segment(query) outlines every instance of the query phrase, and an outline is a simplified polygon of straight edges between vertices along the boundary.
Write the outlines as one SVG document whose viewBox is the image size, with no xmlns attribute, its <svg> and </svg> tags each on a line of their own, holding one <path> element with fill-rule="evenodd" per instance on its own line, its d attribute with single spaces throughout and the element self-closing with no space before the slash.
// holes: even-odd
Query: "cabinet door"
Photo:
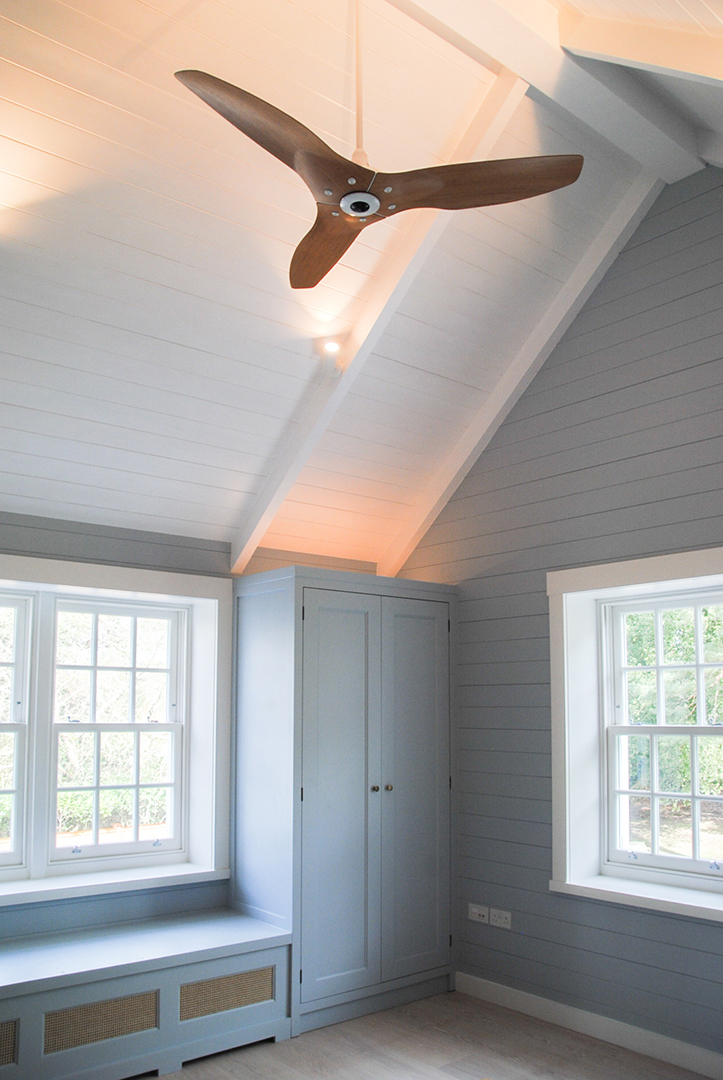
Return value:
<svg viewBox="0 0 723 1080">
<path fill-rule="evenodd" d="M 302 969 L 301 1001 L 310 1001 L 372 985 L 380 981 L 380 839 L 381 793 L 370 788 L 380 785 L 380 598 L 328 590 L 304 589 L 302 779 L 301 965 Z"/>
<path fill-rule="evenodd" d="M 449 678 L 449 611 L 447 603 L 384 597 L 382 615 L 382 979 L 392 980 L 449 963 L 450 903 Z"/>
</svg>

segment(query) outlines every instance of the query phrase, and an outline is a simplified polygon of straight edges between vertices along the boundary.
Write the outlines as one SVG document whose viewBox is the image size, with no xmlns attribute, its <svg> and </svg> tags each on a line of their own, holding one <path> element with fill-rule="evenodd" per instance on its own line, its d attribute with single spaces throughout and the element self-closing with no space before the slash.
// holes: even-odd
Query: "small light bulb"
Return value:
<svg viewBox="0 0 723 1080">
<path fill-rule="evenodd" d="M 327 341 L 324 346 L 324 348 L 327 353 L 334 354 L 338 352 L 340 348 L 339 342 L 334 341 Z"/>
</svg>

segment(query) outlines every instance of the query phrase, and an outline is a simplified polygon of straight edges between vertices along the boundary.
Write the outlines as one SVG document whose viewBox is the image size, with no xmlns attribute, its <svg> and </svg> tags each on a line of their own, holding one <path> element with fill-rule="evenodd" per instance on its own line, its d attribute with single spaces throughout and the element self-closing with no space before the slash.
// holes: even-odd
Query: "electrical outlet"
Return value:
<svg viewBox="0 0 723 1080">
<path fill-rule="evenodd" d="M 485 924 L 489 923 L 489 909 L 485 906 L 470 903 L 468 906 L 468 919 L 474 921 L 480 922 Z"/>
<path fill-rule="evenodd" d="M 490 909 L 489 914 L 489 919 L 490 925 L 504 929 L 511 930 L 512 924 L 511 913 L 507 911 L 496 909 Z"/>
</svg>

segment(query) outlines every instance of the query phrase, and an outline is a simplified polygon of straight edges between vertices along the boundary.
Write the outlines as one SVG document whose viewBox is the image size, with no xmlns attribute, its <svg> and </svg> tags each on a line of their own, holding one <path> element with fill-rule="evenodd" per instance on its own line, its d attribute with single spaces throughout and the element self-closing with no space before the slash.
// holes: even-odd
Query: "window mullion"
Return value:
<svg viewBox="0 0 723 1080">
<path fill-rule="evenodd" d="M 651 732 L 650 762 L 651 830 L 651 853 L 657 856 L 659 848 L 659 818 L 658 814 L 659 804 L 658 795 L 659 791 L 658 776 L 658 738 Z"/>
<path fill-rule="evenodd" d="M 698 736 L 691 736 L 691 799 L 693 838 L 693 858 L 696 860 L 700 858 L 700 822 L 699 813 L 700 809 L 699 794 L 698 753 Z"/>
<path fill-rule="evenodd" d="M 133 835 L 136 842 L 140 840 L 140 733 L 137 729 L 134 733 L 134 781 L 133 812 Z"/>
<path fill-rule="evenodd" d="M 135 722 L 136 716 L 136 659 L 137 637 L 137 618 L 133 617 L 131 624 L 131 631 L 130 658 L 131 662 L 130 681 L 129 708 L 129 723 Z"/>
</svg>

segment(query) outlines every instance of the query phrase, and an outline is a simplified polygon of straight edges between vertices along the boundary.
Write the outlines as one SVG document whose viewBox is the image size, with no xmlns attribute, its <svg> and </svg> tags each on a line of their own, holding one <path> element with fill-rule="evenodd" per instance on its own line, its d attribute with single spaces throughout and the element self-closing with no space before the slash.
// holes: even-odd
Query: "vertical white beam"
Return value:
<svg viewBox="0 0 723 1080">
<path fill-rule="evenodd" d="M 478 458 L 502 422 L 549 355 L 664 186 L 661 180 L 641 173 L 615 209 L 543 317 L 535 327 L 489 397 L 436 473 L 377 565 L 378 575 L 395 576 Z"/>
<path fill-rule="evenodd" d="M 343 371 L 339 378 L 325 380 L 310 405 L 305 418 L 299 425 L 265 482 L 237 536 L 232 548 L 232 571 L 237 574 L 242 573 L 304 466 L 324 433 L 447 224 L 449 212 L 434 210 L 418 211 L 411 226 L 403 238 L 386 272 L 380 279 L 344 346 Z M 451 161 L 487 158 L 528 89 L 528 83 L 503 70 L 486 93 L 474 118 L 454 150 Z"/>
</svg>

